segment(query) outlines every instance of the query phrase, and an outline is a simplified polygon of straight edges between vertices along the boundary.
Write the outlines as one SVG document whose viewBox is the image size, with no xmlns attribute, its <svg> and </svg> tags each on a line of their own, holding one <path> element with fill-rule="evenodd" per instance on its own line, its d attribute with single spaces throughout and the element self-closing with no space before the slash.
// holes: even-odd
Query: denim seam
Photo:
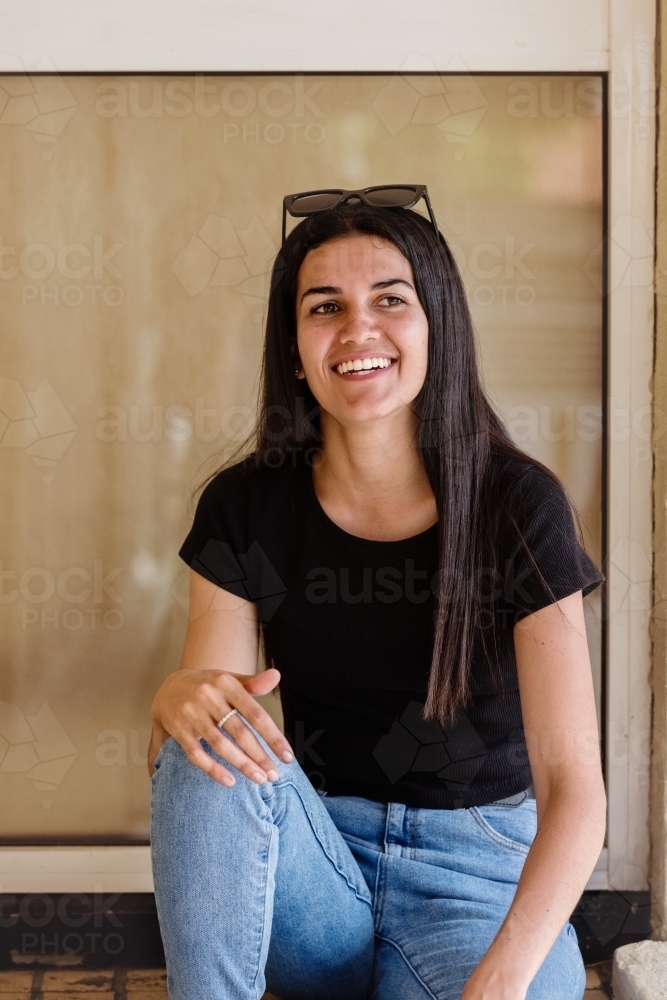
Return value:
<svg viewBox="0 0 667 1000">
<path fill-rule="evenodd" d="M 377 865 L 374 892 L 374 903 L 373 908 L 374 926 L 377 934 L 381 924 L 385 895 L 385 888 L 387 879 L 386 864 L 386 855 L 379 853 Z"/>
<path fill-rule="evenodd" d="M 266 991 L 264 989 L 260 995 L 257 989 L 257 981 L 262 971 L 260 960 L 267 927 L 268 884 L 269 864 L 270 848 L 272 839 L 274 835 L 275 827 L 270 825 L 268 842 L 265 852 L 266 857 L 262 859 L 262 869 L 264 873 L 263 898 L 263 913 L 261 925 L 262 929 L 259 938 L 259 944 L 256 963 L 256 972 L 250 987 L 255 993 L 258 998 Z"/>
<path fill-rule="evenodd" d="M 479 812 L 478 807 L 474 806 L 469 810 L 475 820 L 479 826 L 493 842 L 514 852 L 526 856 L 530 848 L 497 832 Z"/>
<path fill-rule="evenodd" d="M 406 810 L 406 831 L 407 837 L 406 856 L 411 860 L 417 860 L 417 848 L 414 846 L 416 841 L 416 810 L 409 807 Z"/>
<path fill-rule="evenodd" d="M 388 836 L 390 821 L 390 804 L 388 804 L 386 808 L 385 821 L 385 826 L 383 840 L 383 846 L 382 850 L 385 855 L 388 854 Z"/>
<path fill-rule="evenodd" d="M 399 945 L 390 939 L 378 934 L 377 937 L 397 950 L 412 973 L 420 984 L 432 999 L 433 1000 L 437 1000 L 437 998 L 428 987 L 418 974 Z"/>
<path fill-rule="evenodd" d="M 298 796 L 302 804 L 305 815 L 307 816 L 312 830 L 323 851 L 334 867 L 345 880 L 348 885 L 354 892 L 357 898 L 367 903 L 372 908 L 372 900 L 367 898 L 358 891 L 357 887 L 350 879 L 345 871 L 341 869 L 335 858 L 332 855 L 323 841 L 314 822 L 309 809 L 299 789 L 293 781 L 287 780 L 284 785 L 291 784 Z M 363 874 L 359 873 L 363 882 Z M 339 836 L 343 839 L 341 834 L 338 830 Z M 370 892 L 366 885 L 367 890 L 370 896 Z"/>
</svg>

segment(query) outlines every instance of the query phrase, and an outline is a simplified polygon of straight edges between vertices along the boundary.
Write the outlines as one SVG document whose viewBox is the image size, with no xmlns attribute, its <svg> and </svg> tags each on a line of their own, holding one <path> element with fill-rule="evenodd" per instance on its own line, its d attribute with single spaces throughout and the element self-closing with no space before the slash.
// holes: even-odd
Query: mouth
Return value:
<svg viewBox="0 0 667 1000">
<path fill-rule="evenodd" d="M 332 371 L 344 379 L 356 381 L 376 377 L 387 371 L 396 363 L 397 359 L 384 356 L 375 357 L 357 358 L 347 360 L 332 366 Z"/>
</svg>

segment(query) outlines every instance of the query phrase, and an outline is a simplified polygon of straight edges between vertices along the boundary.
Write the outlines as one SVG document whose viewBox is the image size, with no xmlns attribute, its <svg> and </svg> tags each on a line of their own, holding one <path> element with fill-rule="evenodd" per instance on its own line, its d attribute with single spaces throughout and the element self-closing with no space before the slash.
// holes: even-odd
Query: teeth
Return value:
<svg viewBox="0 0 667 1000">
<path fill-rule="evenodd" d="M 337 366 L 337 373 L 344 374 L 353 371 L 369 370 L 375 368 L 385 368 L 390 366 L 391 362 L 390 358 L 366 358 L 364 359 L 357 359 L 344 362 Z"/>
</svg>

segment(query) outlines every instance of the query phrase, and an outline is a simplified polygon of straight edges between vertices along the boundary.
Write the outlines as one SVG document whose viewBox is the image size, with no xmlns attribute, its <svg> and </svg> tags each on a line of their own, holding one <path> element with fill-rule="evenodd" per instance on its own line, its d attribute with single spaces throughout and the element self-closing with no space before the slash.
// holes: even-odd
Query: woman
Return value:
<svg viewBox="0 0 667 1000">
<path fill-rule="evenodd" d="M 581 1000 L 586 976 L 569 917 L 594 867 L 604 839 L 605 802 L 582 600 L 603 579 L 579 544 L 564 490 L 553 475 L 514 447 L 483 393 L 476 366 L 473 330 L 460 277 L 445 240 L 427 220 L 405 208 L 375 207 L 359 192 L 305 218 L 286 239 L 273 271 L 263 364 L 262 408 L 253 452 L 209 481 L 180 554 L 190 566 L 191 613 L 180 670 L 164 680 L 152 703 L 152 847 L 156 894 L 172 1000 L 260 998 L 265 988 L 285 1000 L 329 998 L 388 1000 Z M 287 740 L 255 700 L 279 683 Z M 270 669 L 255 676 L 260 633 Z"/>
</svg>

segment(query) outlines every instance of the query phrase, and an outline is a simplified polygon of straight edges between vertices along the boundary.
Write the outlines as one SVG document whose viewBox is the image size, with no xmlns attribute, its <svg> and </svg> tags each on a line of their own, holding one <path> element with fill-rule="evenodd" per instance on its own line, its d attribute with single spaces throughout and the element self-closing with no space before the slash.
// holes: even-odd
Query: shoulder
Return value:
<svg viewBox="0 0 667 1000">
<path fill-rule="evenodd" d="M 587 595 L 605 579 L 587 554 L 582 544 L 578 515 L 566 489 L 557 477 L 529 458 L 511 456 L 505 458 L 495 457 L 489 474 L 496 477 L 490 490 L 490 507 L 495 503 L 497 514 L 497 540 L 500 556 L 507 570 L 505 600 L 524 616 L 580 590 Z"/>
<path fill-rule="evenodd" d="M 233 554 L 247 553 L 256 542 L 263 549 L 271 546 L 272 538 L 284 535 L 284 528 L 289 525 L 292 515 L 291 491 L 294 471 L 290 461 L 286 460 L 275 466 L 260 460 L 254 452 L 240 461 L 221 470 L 210 479 L 199 496 L 192 525 L 179 553 L 186 562 L 201 573 L 217 582 L 225 574 L 213 574 L 212 565 L 228 558 L 230 550 Z"/>
<path fill-rule="evenodd" d="M 505 456 L 497 454 L 492 454 L 489 471 L 491 489 L 493 494 L 506 511 L 519 517 L 544 507 L 555 508 L 572 513 L 572 506 L 566 489 L 557 476 L 528 457 Z"/>
<path fill-rule="evenodd" d="M 487 495 L 490 519 L 495 525 L 495 538 L 502 549 L 515 553 L 519 551 L 567 547 L 573 550 L 579 550 L 581 529 L 575 506 L 565 487 L 555 475 L 526 456 L 494 456 L 489 471 L 490 479 Z"/>
<path fill-rule="evenodd" d="M 239 502 L 249 502 L 267 492 L 273 491 L 283 483 L 290 481 L 291 466 L 287 458 L 275 467 L 260 458 L 257 453 L 252 453 L 233 465 L 223 468 L 212 476 L 206 484 L 200 495 L 200 501 L 213 502 L 220 500 L 237 498 Z"/>
<path fill-rule="evenodd" d="M 224 468 L 213 476 L 205 486 L 198 499 L 195 520 L 204 518 L 211 522 L 233 525 L 244 532 L 255 534 L 272 524 L 276 527 L 290 519 L 294 505 L 295 493 L 300 492 L 302 480 L 300 473 L 303 463 L 286 456 L 278 462 L 271 463 L 252 453 L 233 465 Z"/>
</svg>

